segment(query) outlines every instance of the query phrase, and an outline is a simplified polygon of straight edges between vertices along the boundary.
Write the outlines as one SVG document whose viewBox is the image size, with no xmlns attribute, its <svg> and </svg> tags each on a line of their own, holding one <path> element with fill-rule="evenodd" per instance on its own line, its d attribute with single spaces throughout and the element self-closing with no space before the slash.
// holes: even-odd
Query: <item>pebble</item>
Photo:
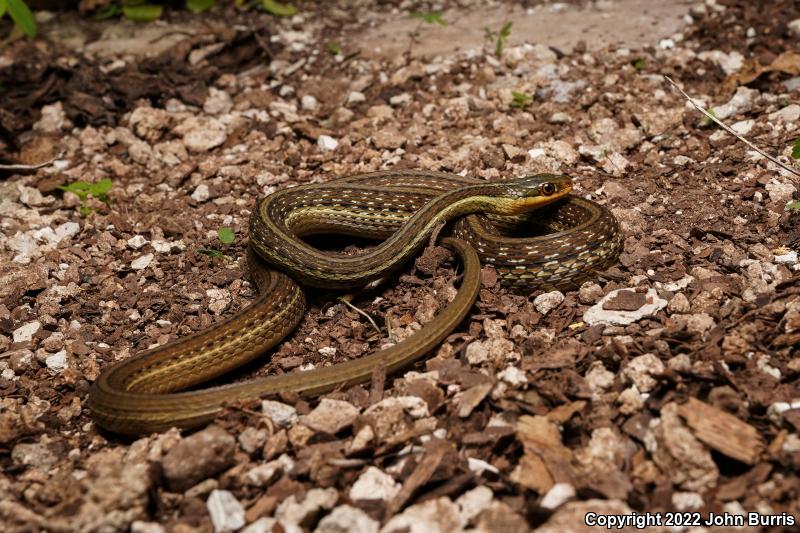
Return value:
<svg viewBox="0 0 800 533">
<path fill-rule="evenodd" d="M 195 189 L 191 195 L 192 199 L 198 202 L 203 202 L 207 201 L 210 197 L 210 191 L 208 185 L 204 184 L 199 184 Z"/>
<path fill-rule="evenodd" d="M 619 394 L 616 401 L 619 405 L 620 412 L 625 415 L 630 415 L 641 410 L 644 406 L 645 395 L 641 393 L 635 385 L 633 385 L 626 389 Z"/>
<path fill-rule="evenodd" d="M 213 87 L 209 87 L 209 93 L 203 105 L 204 112 L 210 115 L 217 115 L 230 112 L 233 107 L 233 103 L 230 95 L 226 92 Z"/>
<path fill-rule="evenodd" d="M 53 354 L 46 357 L 45 361 L 46 367 L 55 373 L 63 371 L 67 368 L 67 353 L 64 349 L 58 352 Z"/>
<path fill-rule="evenodd" d="M 534 306 L 539 313 L 546 315 L 564 301 L 565 297 L 564 294 L 559 291 L 551 291 L 537 296 L 534 300 Z"/>
<path fill-rule="evenodd" d="M 228 289 L 220 288 L 211 288 L 206 290 L 206 295 L 209 297 L 210 301 L 207 308 L 214 314 L 218 315 L 224 311 L 228 307 L 232 300 L 231 294 Z"/>
<path fill-rule="evenodd" d="M 698 59 L 705 61 L 709 60 L 718 64 L 723 70 L 725 74 L 729 76 L 739 71 L 743 67 L 745 57 L 739 51 L 733 51 L 728 53 L 718 50 L 713 50 L 711 51 L 705 51 L 698 54 Z"/>
<path fill-rule="evenodd" d="M 697 334 L 703 335 L 717 324 L 716 323 L 713 317 L 706 313 L 698 313 L 689 316 L 687 320 L 687 331 Z"/>
<path fill-rule="evenodd" d="M 21 326 L 13 331 L 12 337 L 14 343 L 30 342 L 34 334 L 38 332 L 41 327 L 41 323 L 38 321 L 32 321 Z"/>
<path fill-rule="evenodd" d="M 165 529 L 162 525 L 155 522 L 147 522 L 140 520 L 136 520 L 131 523 L 130 530 L 131 533 L 166 533 Z"/>
<path fill-rule="evenodd" d="M 773 262 L 777 264 L 788 264 L 792 265 L 798 262 L 798 252 L 792 250 L 785 253 L 778 255 L 774 255 Z"/>
<path fill-rule="evenodd" d="M 455 502 L 458 510 L 462 525 L 465 525 L 476 517 L 490 505 L 494 497 L 492 490 L 485 486 L 478 486 L 461 495 Z"/>
<path fill-rule="evenodd" d="M 377 499 L 382 500 L 387 502 L 393 499 L 400 490 L 402 486 L 393 477 L 374 466 L 369 466 L 359 477 L 352 486 L 349 492 L 349 497 L 351 501 Z"/>
<path fill-rule="evenodd" d="M 315 409 L 308 414 L 301 417 L 300 420 L 306 426 L 316 431 L 333 435 L 337 433 L 344 428 L 351 425 L 359 414 L 359 409 L 345 401 L 323 398 Z"/>
<path fill-rule="evenodd" d="M 654 461 L 673 483 L 685 490 L 704 492 L 715 486 L 719 477 L 719 470 L 707 447 L 700 443 L 678 414 L 679 409 L 676 403 L 672 402 L 661 406 L 661 419 L 651 420 L 643 441 Z"/>
<path fill-rule="evenodd" d="M 278 524 L 277 520 L 271 517 L 262 517 L 250 524 L 246 528 L 242 529 L 240 533 L 274 533 L 274 525 Z M 281 524 L 280 529 L 285 533 L 296 533 L 296 530 L 286 530 Z"/>
<path fill-rule="evenodd" d="M 358 91 L 353 91 L 349 93 L 346 101 L 347 105 L 351 105 L 359 103 L 366 101 L 366 98 L 364 94 Z"/>
<path fill-rule="evenodd" d="M 52 451 L 50 444 L 52 439 L 45 434 L 39 441 L 30 443 L 20 443 L 15 445 L 11 452 L 11 458 L 14 463 L 31 467 L 40 470 L 46 470 L 59 461 L 59 457 Z"/>
<path fill-rule="evenodd" d="M 320 511 L 333 508 L 338 499 L 338 491 L 333 488 L 313 488 L 307 492 L 301 502 L 298 501 L 298 497 L 294 494 L 285 499 L 278 507 L 275 512 L 275 517 L 282 523 L 292 526 L 297 526 L 299 531 L 303 531 L 298 527 L 307 520 L 307 517 L 317 515 Z"/>
<path fill-rule="evenodd" d="M 141 235 L 137 235 L 127 240 L 127 244 L 130 248 L 135 249 L 139 249 L 146 245 L 148 241 Z"/>
<path fill-rule="evenodd" d="M 294 425 L 299 419 L 296 409 L 292 406 L 280 402 L 269 400 L 264 400 L 262 403 L 262 412 L 272 420 L 272 422 L 281 427 L 287 428 Z"/>
<path fill-rule="evenodd" d="M 790 181 L 782 182 L 775 178 L 773 178 L 764 186 L 768 193 L 770 200 L 776 203 L 782 208 L 787 203 L 791 201 L 797 189 Z"/>
<path fill-rule="evenodd" d="M 646 392 L 652 391 L 655 387 L 658 381 L 652 376 L 659 376 L 663 374 L 665 370 L 665 366 L 661 360 L 653 354 L 649 353 L 631 359 L 623 369 L 622 374 L 627 380 L 635 385 L 639 391 Z"/>
<path fill-rule="evenodd" d="M 401 513 L 393 517 L 386 523 L 381 531 L 388 533 L 402 531 L 409 533 L 451 533 L 461 530 L 458 508 L 448 497 L 439 497 L 408 507 Z"/>
<path fill-rule="evenodd" d="M 603 296 L 603 290 L 597 283 L 591 282 L 584 282 L 579 289 L 578 297 L 581 304 L 588 305 L 594 304 L 597 300 Z"/>
<path fill-rule="evenodd" d="M 227 137 L 224 125 L 216 119 L 208 117 L 190 117 L 175 129 L 176 133 L 182 135 L 184 145 L 189 152 L 200 153 L 207 152 L 224 143 Z"/>
<path fill-rule="evenodd" d="M 795 410 L 800 410 L 800 398 L 791 400 L 791 402 L 777 402 L 770 405 L 767 410 L 767 416 L 774 425 L 779 426 L 783 423 L 783 415 L 786 411 Z"/>
<path fill-rule="evenodd" d="M 568 113 L 564 112 L 555 112 L 549 117 L 549 122 L 553 124 L 563 124 L 572 122 L 572 117 Z"/>
<path fill-rule="evenodd" d="M 488 348 L 480 341 L 477 340 L 470 343 L 465 350 L 465 356 L 468 362 L 472 365 L 478 365 L 489 360 Z"/>
<path fill-rule="evenodd" d="M 266 442 L 269 435 L 268 431 L 264 428 L 258 429 L 254 427 L 246 427 L 240 434 L 237 439 L 242 450 L 249 454 L 253 454 L 259 449 L 263 447 Z"/>
<path fill-rule="evenodd" d="M 608 389 L 613 385 L 615 378 L 615 374 L 609 371 L 604 367 L 603 363 L 598 360 L 591 364 L 589 370 L 585 373 L 585 381 L 594 394 L 601 393 Z"/>
<path fill-rule="evenodd" d="M 303 95 L 301 98 L 301 106 L 303 110 L 313 111 L 317 109 L 318 105 L 318 101 L 314 96 L 310 95 Z"/>
<path fill-rule="evenodd" d="M 389 101 L 390 105 L 395 107 L 400 106 L 406 105 L 412 102 L 412 96 L 407 93 L 403 93 L 390 97 Z"/>
<path fill-rule="evenodd" d="M 331 151 L 335 150 L 338 146 L 338 141 L 334 138 L 327 135 L 320 135 L 317 140 L 317 144 L 319 148 L 323 151 Z"/>
<path fill-rule="evenodd" d="M 571 499 L 575 497 L 576 493 L 575 489 L 570 483 L 555 483 L 538 504 L 545 509 L 554 510 Z"/>
<path fill-rule="evenodd" d="M 641 319 L 655 314 L 667 305 L 667 301 L 659 297 L 655 289 L 650 288 L 646 294 L 646 303 L 638 309 L 634 311 L 612 310 L 607 310 L 603 309 L 603 304 L 612 299 L 620 292 L 627 289 L 619 289 L 612 291 L 602 298 L 598 303 L 591 307 L 583 314 L 583 321 L 590 325 L 600 324 L 613 325 L 627 325 L 635 322 Z"/>
<path fill-rule="evenodd" d="M 782 83 L 785 88 L 787 92 L 792 92 L 800 90 L 800 76 L 796 76 L 783 81 Z"/>
<path fill-rule="evenodd" d="M 209 496 L 207 502 L 207 506 L 214 528 L 215 533 L 229 532 L 237 530 L 245 525 L 245 511 L 242 505 L 230 491 L 224 490 L 213 490 Z"/>
<path fill-rule="evenodd" d="M 164 456 L 161 460 L 162 469 L 170 488 L 174 491 L 183 491 L 199 482 L 220 472 L 233 463 L 236 444 L 235 439 L 219 426 L 211 425 L 205 429 L 189 436 L 176 443 Z"/>
<path fill-rule="evenodd" d="M 347 505 L 340 505 L 321 520 L 314 531 L 314 533 L 346 533 L 350 532 L 367 533 L 377 533 L 379 529 L 380 523 L 372 518 L 360 509 Z"/>
<path fill-rule="evenodd" d="M 68 121 L 61 102 L 55 102 L 54 104 L 44 105 L 41 109 L 40 119 L 33 124 L 33 129 L 45 133 L 57 133 L 68 126 Z"/>
<path fill-rule="evenodd" d="M 154 254 L 148 253 L 137 258 L 132 261 L 130 265 L 133 270 L 142 270 L 148 267 L 151 263 L 154 257 Z"/>
<path fill-rule="evenodd" d="M 528 382 L 526 372 L 515 366 L 512 365 L 507 367 L 502 371 L 498 373 L 497 377 L 512 386 L 517 387 L 525 384 Z"/>
<path fill-rule="evenodd" d="M 791 104 L 775 112 L 769 114 L 768 117 L 770 121 L 778 121 L 786 123 L 793 123 L 800 120 L 800 105 L 796 104 Z"/>
<path fill-rule="evenodd" d="M 751 119 L 745 120 L 736 122 L 731 125 L 731 129 L 740 135 L 746 135 L 750 133 L 755 124 L 755 120 Z"/>
<path fill-rule="evenodd" d="M 668 303 L 667 308 L 670 312 L 675 313 L 681 314 L 688 313 L 690 309 L 690 303 L 684 293 L 676 293 L 673 297 Z"/>
<path fill-rule="evenodd" d="M 729 117 L 747 113 L 752 108 L 754 99 L 758 96 L 759 92 L 740 85 L 732 98 L 726 103 L 719 106 L 714 106 L 713 109 L 715 115 L 718 119 L 723 120 Z"/>
<path fill-rule="evenodd" d="M 291 473 L 294 468 L 295 464 L 291 457 L 285 454 L 281 454 L 277 459 L 255 467 L 251 469 L 244 475 L 244 479 L 248 484 L 259 487 L 268 487 L 279 473 L 287 474 Z"/>
</svg>

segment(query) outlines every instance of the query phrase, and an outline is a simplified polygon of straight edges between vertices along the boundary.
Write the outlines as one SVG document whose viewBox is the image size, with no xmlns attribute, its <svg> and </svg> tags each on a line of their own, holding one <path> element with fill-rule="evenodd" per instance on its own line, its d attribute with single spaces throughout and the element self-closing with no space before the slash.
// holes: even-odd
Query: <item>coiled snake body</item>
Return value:
<svg viewBox="0 0 800 533">
<path fill-rule="evenodd" d="M 348 177 L 323 184 L 284 189 L 258 201 L 250 220 L 249 266 L 259 293 L 253 303 L 238 314 L 196 334 L 135 355 L 104 370 L 90 389 L 89 406 L 98 426 L 117 433 L 132 434 L 203 425 L 228 403 L 283 391 L 317 394 L 370 380 L 375 367 L 384 366 L 387 375 L 414 362 L 438 345 L 465 317 L 479 292 L 479 260 L 496 267 L 500 281 L 511 286 L 535 288 L 573 286 L 616 261 L 623 240 L 614 216 L 602 206 L 569 195 L 572 181 L 567 176 L 537 175 L 513 181 L 491 182 L 430 171 L 388 171 Z M 178 392 L 231 371 L 270 349 L 296 327 L 305 310 L 304 292 L 297 282 L 308 286 L 343 289 L 360 286 L 389 274 L 418 252 L 437 226 L 455 219 L 452 235 L 440 241 L 459 255 L 465 269 L 457 295 L 437 317 L 412 336 L 387 349 L 345 363 L 196 391 Z M 320 252 L 300 239 L 318 233 L 351 235 L 385 240 L 365 253 L 353 256 Z M 541 236 L 516 237 L 522 230 L 544 232 Z M 269 269 L 262 260 L 281 270 Z"/>
</svg>

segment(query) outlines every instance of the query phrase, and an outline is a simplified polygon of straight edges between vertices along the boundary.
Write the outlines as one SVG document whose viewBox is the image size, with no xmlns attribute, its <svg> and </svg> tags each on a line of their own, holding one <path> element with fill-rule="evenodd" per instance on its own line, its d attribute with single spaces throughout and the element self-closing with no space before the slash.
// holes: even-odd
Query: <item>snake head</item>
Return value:
<svg viewBox="0 0 800 533">
<path fill-rule="evenodd" d="M 537 198 L 549 202 L 562 197 L 568 194 L 572 191 L 572 181 L 570 177 L 565 175 L 543 173 L 541 174 L 529 175 L 512 182 L 518 193 L 520 198 Z"/>
<path fill-rule="evenodd" d="M 566 175 L 550 174 L 537 174 L 527 176 L 507 183 L 507 198 L 511 199 L 503 204 L 502 214 L 498 208 L 498 214 L 516 215 L 531 211 L 564 197 L 572 191 L 572 179 Z"/>
</svg>

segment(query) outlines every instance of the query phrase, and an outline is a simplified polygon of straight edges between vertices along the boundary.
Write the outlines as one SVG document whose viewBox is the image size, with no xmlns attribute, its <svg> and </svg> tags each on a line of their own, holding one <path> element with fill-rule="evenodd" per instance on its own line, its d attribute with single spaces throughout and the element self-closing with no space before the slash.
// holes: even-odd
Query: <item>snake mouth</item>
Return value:
<svg viewBox="0 0 800 533">
<path fill-rule="evenodd" d="M 524 214 L 530 212 L 564 198 L 572 192 L 573 188 L 571 183 L 564 183 L 558 192 L 548 196 L 540 194 L 535 196 L 526 197 L 509 200 L 506 204 L 502 214 L 511 216 Z"/>
</svg>

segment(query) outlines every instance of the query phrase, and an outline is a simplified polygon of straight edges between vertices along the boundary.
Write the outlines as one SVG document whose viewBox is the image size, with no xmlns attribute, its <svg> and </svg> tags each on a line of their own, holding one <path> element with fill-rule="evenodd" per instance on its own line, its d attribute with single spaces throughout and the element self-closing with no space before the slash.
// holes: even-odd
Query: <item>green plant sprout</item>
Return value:
<svg viewBox="0 0 800 533">
<path fill-rule="evenodd" d="M 421 20 L 428 24 L 437 24 L 443 26 L 447 25 L 442 16 L 442 12 L 438 11 L 431 11 L 429 12 L 415 12 L 411 14 L 411 18 L 416 18 Z"/>
<path fill-rule="evenodd" d="M 57 187 L 58 189 L 75 194 L 81 200 L 82 205 L 79 211 L 82 216 L 87 216 L 94 210 L 87 205 L 87 201 L 90 196 L 96 198 L 105 204 L 109 203 L 108 191 L 113 187 L 113 182 L 109 179 L 105 179 L 94 183 L 90 183 L 82 181 L 75 182 L 65 185 L 61 185 Z"/>
<path fill-rule="evenodd" d="M 632 65 L 635 70 L 640 71 L 644 69 L 646 64 L 646 62 L 644 58 L 638 58 L 632 62 Z"/>
<path fill-rule="evenodd" d="M 217 230 L 217 234 L 220 241 L 224 244 L 230 244 L 234 242 L 236 237 L 234 232 L 231 228 L 223 227 Z"/>
<path fill-rule="evenodd" d="M 225 257 L 225 256 L 221 251 L 214 249 L 202 248 L 198 248 L 197 252 L 204 255 L 215 258 L 220 257 Z"/>
<path fill-rule="evenodd" d="M 216 4 L 216 0 L 186 0 L 186 8 L 190 11 L 194 13 L 200 13 L 208 10 L 212 8 Z"/>
<path fill-rule="evenodd" d="M 285 17 L 293 16 L 298 12 L 297 8 L 289 4 L 284 4 L 274 0 L 261 0 L 260 2 L 263 9 L 269 13 L 276 16 Z"/>
<path fill-rule="evenodd" d="M 796 160 L 800 158 L 800 138 L 799 138 L 794 141 L 792 148 L 791 157 Z"/>
<path fill-rule="evenodd" d="M 512 91 L 512 95 L 513 99 L 510 105 L 512 108 L 521 109 L 525 108 L 528 104 L 532 102 L 533 98 L 528 94 Z"/>
<path fill-rule="evenodd" d="M 236 240 L 235 232 L 230 228 L 222 227 L 217 230 L 217 235 L 220 242 L 225 245 L 231 244 Z M 227 257 L 222 251 L 212 248 L 200 248 L 196 251 L 201 254 L 216 258 L 217 257 Z"/>
<path fill-rule="evenodd" d="M 31 38 L 35 37 L 37 33 L 37 26 L 33 14 L 23 0 L 0 0 L 0 18 L 2 18 L 7 12 L 17 27 L 26 35 Z"/>
<path fill-rule="evenodd" d="M 146 3 L 144 0 L 127 0 L 122 7 L 122 14 L 128 19 L 137 22 L 151 22 L 158 19 L 162 14 L 164 6 Z"/>
<path fill-rule="evenodd" d="M 342 53 L 342 49 L 340 43 L 336 42 L 331 41 L 333 42 L 328 42 L 326 45 L 327 50 L 333 55 L 338 55 Z"/>
<path fill-rule="evenodd" d="M 485 38 L 490 41 L 494 42 L 495 55 L 499 57 L 502 53 L 502 51 L 510 34 L 510 31 L 513 24 L 512 22 L 507 22 L 500 28 L 499 32 L 495 32 L 486 27 L 485 30 Z"/>
</svg>

